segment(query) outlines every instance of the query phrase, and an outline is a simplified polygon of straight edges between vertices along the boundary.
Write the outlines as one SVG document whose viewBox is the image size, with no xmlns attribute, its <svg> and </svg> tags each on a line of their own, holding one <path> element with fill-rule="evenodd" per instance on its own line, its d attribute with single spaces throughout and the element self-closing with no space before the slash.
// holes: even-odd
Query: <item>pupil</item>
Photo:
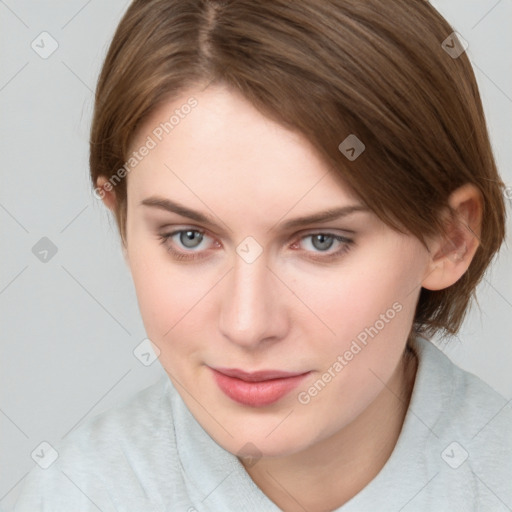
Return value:
<svg viewBox="0 0 512 512">
<path fill-rule="evenodd" d="M 313 236 L 313 244 L 316 248 L 320 250 L 324 250 L 329 249 L 332 245 L 333 241 L 333 237 L 328 235 L 320 234 Z"/>
<path fill-rule="evenodd" d="M 187 231 L 180 234 L 180 241 L 185 247 L 192 248 L 198 246 L 202 239 L 202 234 L 198 232 L 194 231 Z"/>
</svg>

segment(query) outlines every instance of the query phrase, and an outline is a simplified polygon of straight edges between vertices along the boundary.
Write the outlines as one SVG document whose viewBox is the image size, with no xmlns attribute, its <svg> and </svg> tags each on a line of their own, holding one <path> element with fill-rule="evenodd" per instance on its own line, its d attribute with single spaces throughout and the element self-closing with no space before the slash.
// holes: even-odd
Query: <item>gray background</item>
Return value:
<svg viewBox="0 0 512 512">
<path fill-rule="evenodd" d="M 115 225 L 102 204 L 92 196 L 88 180 L 88 136 L 95 82 L 110 39 L 128 2 L 124 0 L 66 0 L 58 1 L 0 0 L 0 121 L 2 185 L 0 189 L 1 255 L 0 278 L 1 343 L 0 372 L 0 505 L 9 509 L 34 462 L 30 455 L 43 440 L 54 445 L 85 418 L 103 411 L 165 375 L 158 362 L 146 367 L 132 352 L 146 338 L 130 276 L 122 256 Z M 468 54 L 473 63 L 481 91 L 500 173 L 509 187 L 506 200 L 509 214 L 512 208 L 512 125 L 512 34 L 506 22 L 512 18 L 512 0 L 438 0 L 433 3 L 469 43 Z M 479 288 L 481 310 L 473 308 L 459 335 L 442 348 L 454 362 L 484 379 L 507 398 L 512 398 L 512 256 L 510 250 L 511 228 L 509 224 L 507 244 Z M 33 247 L 45 236 L 58 248 L 55 255 L 34 254 Z M 46 30 L 59 45 L 55 52 L 45 60 L 31 46 L 34 39 L 40 53 L 51 49 L 50 36 L 38 36 Z"/>
</svg>

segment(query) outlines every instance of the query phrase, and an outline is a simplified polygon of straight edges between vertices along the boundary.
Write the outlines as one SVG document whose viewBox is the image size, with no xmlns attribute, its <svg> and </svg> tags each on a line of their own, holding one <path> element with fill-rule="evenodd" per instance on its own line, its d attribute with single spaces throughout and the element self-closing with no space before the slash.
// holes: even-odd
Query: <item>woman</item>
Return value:
<svg viewBox="0 0 512 512">
<path fill-rule="evenodd" d="M 445 20 L 426 1 L 279 1 L 134 0 L 117 29 L 99 78 L 91 137 L 90 167 L 95 193 L 115 215 L 147 334 L 168 376 L 119 407 L 88 421 L 67 437 L 53 466 L 32 472 L 16 510 L 327 511 L 508 510 L 512 505 L 512 414 L 506 400 L 473 375 L 459 369 L 428 341 L 427 336 L 457 333 L 477 284 L 503 241 L 505 216 L 502 185 L 493 159 L 478 90 L 464 47 Z"/>
</svg>

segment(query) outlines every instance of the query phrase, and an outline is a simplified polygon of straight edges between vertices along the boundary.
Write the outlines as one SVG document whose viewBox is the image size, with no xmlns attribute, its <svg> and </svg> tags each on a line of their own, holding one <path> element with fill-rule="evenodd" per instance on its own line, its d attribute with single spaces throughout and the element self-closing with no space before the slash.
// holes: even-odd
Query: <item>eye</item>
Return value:
<svg viewBox="0 0 512 512">
<path fill-rule="evenodd" d="M 320 251 L 326 251 L 330 249 L 333 245 L 335 241 L 335 237 L 333 235 L 318 233 L 319 234 L 309 235 L 305 238 L 311 239 L 311 245 L 316 249 Z"/>
<path fill-rule="evenodd" d="M 204 231 L 199 229 L 186 228 L 175 230 L 169 233 L 163 233 L 158 235 L 162 245 L 166 247 L 167 252 L 176 260 L 195 260 L 208 257 L 208 249 L 222 246 L 214 240 L 209 245 L 207 241 L 212 239 Z M 302 248 L 306 258 L 316 261 L 321 261 L 326 262 L 340 257 L 351 248 L 354 243 L 353 240 L 337 234 L 325 232 L 309 233 L 302 237 L 290 247 L 293 249 Z M 335 250 L 330 250 L 334 247 Z"/>
<path fill-rule="evenodd" d="M 178 238 L 179 242 L 185 247 L 189 249 L 198 247 L 204 238 L 204 234 L 198 231 L 194 230 L 188 230 L 186 231 L 181 231 L 175 234 L 179 235 Z"/>
<path fill-rule="evenodd" d="M 191 260 L 201 258 L 206 256 L 205 253 L 208 247 L 204 247 L 203 242 L 206 242 L 210 237 L 201 230 L 188 228 L 186 229 L 176 230 L 172 232 L 159 234 L 158 237 L 171 255 L 178 260 Z"/>
<path fill-rule="evenodd" d="M 316 233 L 311 233 L 301 237 L 299 241 L 295 242 L 291 248 L 295 248 L 302 245 L 305 249 L 304 251 L 307 255 L 308 258 L 319 261 L 328 261 L 339 257 L 350 249 L 354 242 L 354 241 L 346 237 L 337 234 L 324 232 L 318 232 Z M 334 247 L 335 250 L 330 250 Z"/>
</svg>

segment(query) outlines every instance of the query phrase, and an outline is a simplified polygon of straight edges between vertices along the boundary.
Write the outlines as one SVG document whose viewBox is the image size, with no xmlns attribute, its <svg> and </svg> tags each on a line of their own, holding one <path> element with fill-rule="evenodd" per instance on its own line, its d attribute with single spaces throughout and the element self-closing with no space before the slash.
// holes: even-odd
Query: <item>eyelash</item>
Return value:
<svg viewBox="0 0 512 512">
<path fill-rule="evenodd" d="M 343 243 L 343 246 L 335 252 L 323 255 L 321 251 L 317 253 L 322 256 L 307 256 L 308 259 L 320 262 L 329 262 L 338 259 L 343 255 L 350 250 L 354 243 L 353 240 L 343 236 L 332 233 L 321 231 L 316 232 L 312 232 L 302 236 L 295 242 L 291 245 L 295 245 L 302 240 L 319 235 L 324 235 L 332 238 L 336 241 Z M 173 258 L 179 261 L 191 261 L 205 258 L 204 251 L 202 256 L 200 251 L 194 251 L 190 253 L 176 250 L 169 246 L 168 243 L 169 239 L 178 234 L 190 231 L 208 236 L 203 230 L 186 228 L 167 233 L 163 233 L 158 235 L 161 244 L 164 245 Z"/>
</svg>

